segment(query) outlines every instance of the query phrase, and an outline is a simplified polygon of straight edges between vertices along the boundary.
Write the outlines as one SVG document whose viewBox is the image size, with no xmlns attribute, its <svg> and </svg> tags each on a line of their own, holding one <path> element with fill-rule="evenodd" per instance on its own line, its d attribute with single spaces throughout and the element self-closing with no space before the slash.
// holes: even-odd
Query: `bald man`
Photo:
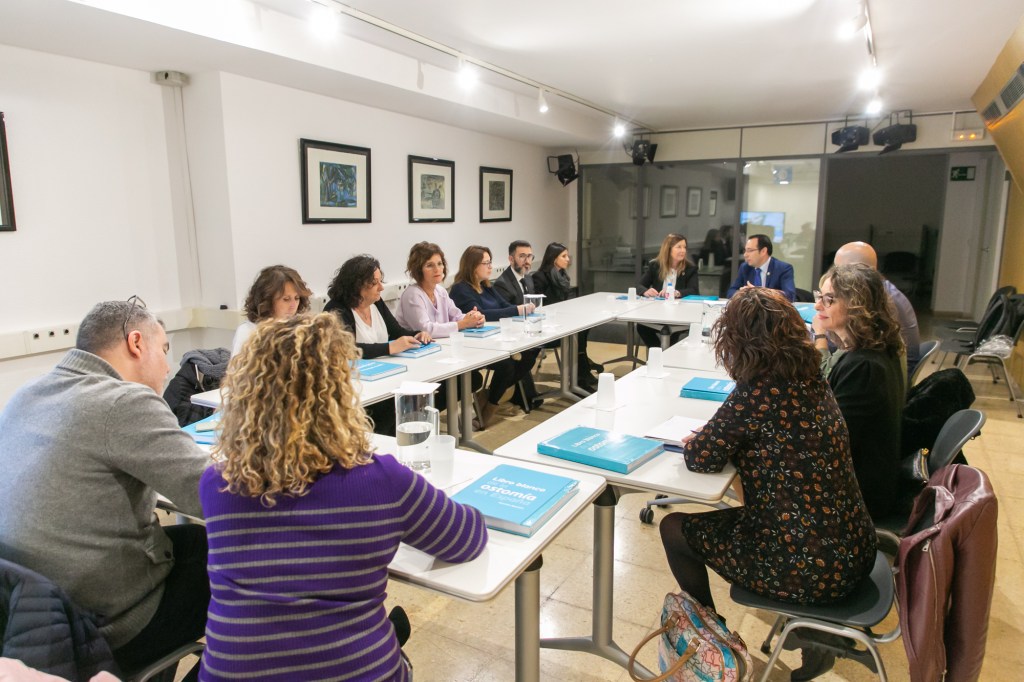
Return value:
<svg viewBox="0 0 1024 682">
<path fill-rule="evenodd" d="M 901 330 L 901 334 L 906 346 L 908 377 L 912 374 L 920 359 L 920 334 L 916 314 L 911 304 L 904 294 L 887 279 L 883 278 L 885 289 L 894 305 Z M 834 261 L 835 265 L 843 265 L 861 263 L 877 270 L 877 255 L 872 246 L 864 242 L 858 241 L 845 244 L 836 252 Z"/>
</svg>

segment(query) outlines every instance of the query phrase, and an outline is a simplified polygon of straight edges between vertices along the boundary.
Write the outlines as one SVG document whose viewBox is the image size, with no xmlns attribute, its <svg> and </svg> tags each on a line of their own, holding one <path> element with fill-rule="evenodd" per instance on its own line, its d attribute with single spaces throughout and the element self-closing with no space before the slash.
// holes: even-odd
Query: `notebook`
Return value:
<svg viewBox="0 0 1024 682">
<path fill-rule="evenodd" d="M 374 360 L 360 359 L 355 362 L 355 367 L 362 381 L 375 381 L 407 371 L 407 367 L 397 363 L 392 363 Z"/>
<path fill-rule="evenodd" d="M 529 537 L 542 527 L 578 490 L 578 481 L 567 477 L 540 472 L 502 463 L 452 496 L 452 500 L 476 508 L 484 515 L 487 526 L 493 529 Z"/>
<path fill-rule="evenodd" d="M 699 431 L 706 424 L 707 420 L 691 418 L 677 415 L 658 425 L 648 430 L 643 437 L 662 442 L 664 449 L 675 452 L 682 452 L 683 448 L 680 441 L 688 433 Z"/>
<path fill-rule="evenodd" d="M 418 358 L 436 353 L 441 351 L 441 347 L 436 341 L 406 350 L 393 355 L 395 357 Z"/>
<path fill-rule="evenodd" d="M 735 387 L 736 382 L 728 379 L 699 377 L 694 377 L 683 386 L 680 392 L 680 397 L 709 400 L 723 402 Z"/>
<path fill-rule="evenodd" d="M 539 453 L 625 474 L 631 472 L 663 451 L 663 447 L 661 442 L 617 432 L 612 432 L 600 429 L 580 426 L 569 430 L 560 435 L 538 443 L 537 449 Z"/>
</svg>

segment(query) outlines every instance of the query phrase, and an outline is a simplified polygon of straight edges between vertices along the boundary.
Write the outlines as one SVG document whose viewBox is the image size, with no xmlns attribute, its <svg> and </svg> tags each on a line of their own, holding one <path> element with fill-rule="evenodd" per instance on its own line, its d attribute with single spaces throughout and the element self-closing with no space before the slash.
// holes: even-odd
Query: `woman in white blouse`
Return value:
<svg viewBox="0 0 1024 682">
<path fill-rule="evenodd" d="M 406 328 L 426 330 L 433 338 L 444 338 L 464 329 L 482 326 L 484 322 L 484 315 L 475 309 L 465 314 L 455 305 L 442 285 L 447 273 L 447 263 L 441 248 L 436 244 L 424 241 L 412 245 L 407 262 L 407 272 L 416 283 L 405 289 L 401 296 L 397 317 L 400 324 Z"/>
</svg>

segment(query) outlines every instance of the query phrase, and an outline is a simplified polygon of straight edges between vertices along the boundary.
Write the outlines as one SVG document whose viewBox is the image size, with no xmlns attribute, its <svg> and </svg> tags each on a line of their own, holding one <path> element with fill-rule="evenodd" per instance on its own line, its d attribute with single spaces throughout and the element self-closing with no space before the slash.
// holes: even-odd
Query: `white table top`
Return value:
<svg viewBox="0 0 1024 682">
<path fill-rule="evenodd" d="M 696 500 L 713 502 L 721 499 L 736 471 L 730 464 L 718 474 L 693 473 L 687 469 L 680 454 L 666 451 L 627 475 L 536 453 L 537 442 L 559 435 L 575 426 L 588 426 L 642 436 L 650 429 L 677 415 L 709 420 L 722 403 L 679 397 L 679 390 L 691 377 L 708 375 L 698 371 L 666 368 L 668 376 L 664 378 L 648 378 L 646 368 L 639 368 L 615 382 L 617 403 L 622 405 L 613 411 L 595 410 L 596 395 L 575 404 L 497 449 L 495 454 L 526 462 L 544 464 L 560 468 L 602 475 L 610 483 L 633 489 L 678 495 Z"/>
<path fill-rule="evenodd" d="M 687 325 L 701 322 L 703 309 L 703 301 L 687 301 L 679 300 L 673 301 L 655 300 L 616 316 L 621 321 L 663 325 Z"/>
<path fill-rule="evenodd" d="M 587 306 L 574 306 L 576 299 L 543 307 L 542 311 L 545 315 L 541 323 L 541 334 L 529 336 L 524 333 L 524 324 L 522 320 L 513 321 L 515 331 L 513 337 L 507 339 L 501 334 L 481 338 L 465 337 L 464 344 L 468 347 L 503 351 L 507 354 L 518 353 L 579 332 L 615 319 L 615 312 L 610 310 L 602 312 Z M 490 321 L 486 324 L 501 324 L 496 321 Z"/>
<path fill-rule="evenodd" d="M 694 338 L 685 338 L 662 352 L 662 363 L 664 367 L 671 368 L 690 369 L 722 376 L 726 375 L 725 369 L 716 363 L 713 352 L 710 345 L 703 342 L 701 338 L 698 336 Z"/>
</svg>

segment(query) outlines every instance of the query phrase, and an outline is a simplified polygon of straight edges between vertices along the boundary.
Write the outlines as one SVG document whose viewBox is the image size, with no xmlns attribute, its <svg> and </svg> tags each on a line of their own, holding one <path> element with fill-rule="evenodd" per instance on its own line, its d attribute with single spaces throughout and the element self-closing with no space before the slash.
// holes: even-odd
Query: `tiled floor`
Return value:
<svg viewBox="0 0 1024 682">
<path fill-rule="evenodd" d="M 971 464 L 988 472 L 998 496 L 1000 508 L 997 572 L 982 681 L 1019 680 L 1024 666 L 1024 520 L 1024 460 L 1018 458 L 1024 438 L 1024 421 L 1018 419 L 1003 385 L 994 386 L 983 369 L 969 371 L 978 398 L 974 406 L 986 412 L 988 420 L 981 436 L 967 445 L 964 452 Z M 484 682 L 514 680 L 514 589 L 512 584 L 489 603 L 469 603 L 391 581 L 387 607 L 401 603 L 411 617 L 413 634 L 405 649 L 413 661 L 417 682 Z M 615 563 L 615 640 L 628 651 L 649 631 L 656 627 L 664 594 L 678 589 L 667 568 L 656 525 L 665 512 L 657 509 L 654 526 L 639 523 L 638 513 L 648 496 L 636 494 L 624 496 L 617 508 Z M 541 572 L 541 637 L 585 635 L 590 632 L 592 556 L 592 514 L 587 510 L 548 547 Z M 623 669 L 595 656 L 544 649 L 540 652 L 542 680 L 623 681 L 631 679 Z M 729 602 L 727 583 L 712 575 L 714 596 L 730 626 L 738 630 L 747 642 L 759 677 L 767 659 L 758 649 L 774 617 L 766 612 L 745 610 Z M 492 449 L 567 406 L 561 401 L 551 401 L 527 416 L 510 407 L 501 408 L 507 418 L 479 435 L 479 441 Z M 902 640 L 881 647 L 890 680 L 909 680 Z M 818 679 L 825 681 L 878 679 L 860 664 L 839 660 L 834 670 Z M 771 679 L 789 680 L 789 671 L 799 665 L 799 653 L 785 652 Z M 590 343 L 590 354 L 596 361 L 622 355 L 622 345 Z M 652 670 L 657 668 L 653 643 L 638 659 Z M 550 353 L 543 367 L 545 380 L 555 376 L 554 357 Z M 632 368 L 624 362 L 607 367 L 620 377 Z M 883 625 L 890 630 L 896 621 L 893 612 Z"/>
</svg>

